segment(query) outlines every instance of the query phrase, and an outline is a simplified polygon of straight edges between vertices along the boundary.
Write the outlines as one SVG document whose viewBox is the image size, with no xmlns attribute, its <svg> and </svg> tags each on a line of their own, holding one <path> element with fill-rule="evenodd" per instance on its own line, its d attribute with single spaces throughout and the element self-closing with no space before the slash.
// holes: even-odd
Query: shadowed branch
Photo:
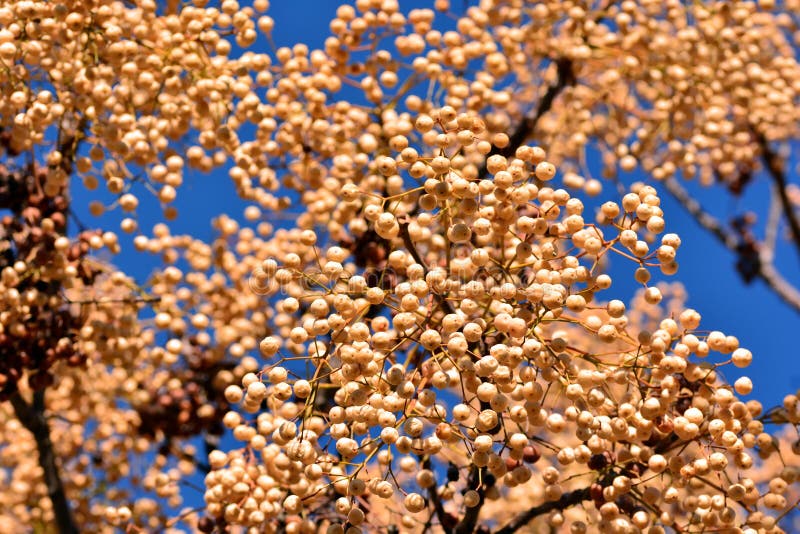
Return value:
<svg viewBox="0 0 800 534">
<path fill-rule="evenodd" d="M 44 390 L 34 392 L 32 403 L 27 403 L 17 391 L 10 399 L 16 416 L 27 430 L 32 433 L 35 439 L 39 455 L 39 463 L 43 470 L 48 495 L 51 500 L 57 529 L 60 534 L 77 534 L 78 532 L 60 476 L 49 428 L 45 415 Z"/>
<path fill-rule="evenodd" d="M 590 491 L 590 487 L 586 487 L 580 489 L 565 493 L 558 500 L 547 502 L 535 507 L 530 508 L 517 516 L 507 524 L 495 532 L 495 534 L 512 534 L 529 523 L 537 517 L 555 510 L 563 510 L 580 503 L 591 499 Z"/>
<path fill-rule="evenodd" d="M 772 149 L 763 134 L 757 132 L 756 137 L 762 152 L 763 159 L 767 170 L 775 185 L 775 189 L 781 204 L 783 214 L 787 221 L 796 250 L 800 255 L 800 219 L 788 195 L 787 187 L 788 183 L 785 172 L 785 163 L 781 157 Z"/>
<path fill-rule="evenodd" d="M 534 135 L 538 123 L 541 117 L 551 109 L 556 98 L 566 87 L 575 83 L 575 78 L 572 61 L 567 58 L 560 58 L 554 61 L 557 68 L 557 77 L 555 81 L 547 90 L 540 100 L 533 115 L 523 119 L 509 138 L 509 142 L 506 146 L 501 148 L 494 146 L 488 155 L 487 159 L 493 155 L 501 155 L 507 158 L 513 157 L 517 149 L 529 138 Z M 478 172 L 479 178 L 484 178 L 487 173 L 485 162 Z"/>
</svg>

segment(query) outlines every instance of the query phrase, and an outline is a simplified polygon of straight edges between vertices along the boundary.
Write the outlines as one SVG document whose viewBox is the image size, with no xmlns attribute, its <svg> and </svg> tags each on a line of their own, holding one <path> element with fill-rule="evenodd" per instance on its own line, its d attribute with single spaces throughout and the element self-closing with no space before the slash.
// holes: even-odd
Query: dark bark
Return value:
<svg viewBox="0 0 800 534">
<path fill-rule="evenodd" d="M 534 135 L 538 123 L 542 116 L 550 110 L 557 96 L 568 86 L 572 85 L 576 82 L 571 60 L 564 58 L 559 58 L 554 61 L 557 67 L 557 79 L 547 90 L 540 100 L 533 115 L 524 118 L 513 132 L 509 138 L 509 143 L 503 148 L 493 146 L 487 158 L 493 155 L 501 155 L 507 158 L 515 156 L 516 149 L 523 145 L 528 139 Z M 483 179 L 487 173 L 485 165 L 479 170 L 478 176 Z"/>
<path fill-rule="evenodd" d="M 77 534 L 79 531 L 76 525 L 64 488 L 60 474 L 47 420 L 45 416 L 44 389 L 34 393 L 32 404 L 27 402 L 17 392 L 10 398 L 17 417 L 26 429 L 32 433 L 36 442 L 39 455 L 39 463 L 43 470 L 46 487 L 51 500 L 55 517 L 55 525 L 60 534 Z"/>
<path fill-rule="evenodd" d="M 775 184 L 776 189 L 782 208 L 784 216 L 787 221 L 795 248 L 800 255 L 800 219 L 790 198 L 787 191 L 788 183 L 785 172 L 785 163 L 781 157 L 771 148 L 768 141 L 763 134 L 759 132 L 756 136 L 761 149 L 764 162 L 767 171 Z"/>
<path fill-rule="evenodd" d="M 586 487 L 580 489 L 565 493 L 558 500 L 554 501 L 546 502 L 538 506 L 530 508 L 519 514 L 510 522 L 495 532 L 495 534 L 512 534 L 524 526 L 537 517 L 555 510 L 564 510 L 585 501 L 591 500 L 590 487 Z"/>
<path fill-rule="evenodd" d="M 404 222 L 400 224 L 400 234 L 405 246 L 416 262 L 424 268 L 426 273 L 429 271 L 428 267 L 426 263 L 422 258 L 417 250 L 415 245 L 412 240 L 408 231 L 408 222 Z M 452 314 L 454 311 L 449 301 L 441 294 L 434 292 L 435 297 L 439 302 L 442 309 L 446 314 Z"/>
<path fill-rule="evenodd" d="M 444 534 L 452 534 L 456 519 L 456 518 L 446 512 L 437 490 L 437 484 L 434 480 L 434 484 L 428 488 L 428 492 L 429 498 L 434 510 L 434 515 L 439 521 L 441 527 Z M 421 464 L 422 468 L 432 470 L 431 458 L 427 456 L 422 459 Z M 428 523 L 432 522 L 430 519 Z"/>
<path fill-rule="evenodd" d="M 470 471 L 468 479 L 468 488 L 475 488 L 479 496 L 479 501 L 477 505 L 473 507 L 467 508 L 465 514 L 455 527 L 454 534 L 470 534 L 475 533 L 481 509 L 485 503 L 485 495 L 487 490 L 494 486 L 495 482 L 494 476 L 488 473 L 485 468 L 477 468 L 473 466 Z"/>
</svg>

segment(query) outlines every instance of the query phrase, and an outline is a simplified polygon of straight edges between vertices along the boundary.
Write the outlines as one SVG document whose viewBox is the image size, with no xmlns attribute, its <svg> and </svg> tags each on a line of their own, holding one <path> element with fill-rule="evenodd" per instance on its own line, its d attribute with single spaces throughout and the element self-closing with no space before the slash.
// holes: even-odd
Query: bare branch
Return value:
<svg viewBox="0 0 800 534">
<path fill-rule="evenodd" d="M 766 169 L 773 180 L 783 209 L 783 214 L 788 223 L 794 244 L 799 255 L 800 253 L 800 220 L 790 199 L 787 190 L 788 182 L 785 172 L 785 163 L 781 157 L 770 147 L 768 142 L 762 133 L 756 132 L 755 134 L 760 146 Z"/>
<path fill-rule="evenodd" d="M 400 235 L 406 248 L 412 256 L 414 260 L 424 268 L 427 273 L 428 267 L 426 263 L 420 255 L 408 231 L 408 222 L 400 222 Z M 439 302 L 443 311 L 447 314 L 452 314 L 454 311 L 449 301 L 441 294 L 434 292 L 434 294 Z"/>
<path fill-rule="evenodd" d="M 102 297 L 95 299 L 70 299 L 65 295 L 61 295 L 64 301 L 69 304 L 93 305 L 120 304 L 137 304 L 142 303 L 144 304 L 160 302 L 163 298 L 160 296 L 127 297 L 121 298 L 116 298 Z"/>
<path fill-rule="evenodd" d="M 30 404 L 23 399 L 19 392 L 15 393 L 10 399 L 16 415 L 25 428 L 32 433 L 35 439 L 39 455 L 39 463 L 43 470 L 46 487 L 52 503 L 57 529 L 60 534 L 78 534 L 78 529 L 75 523 L 59 472 L 49 428 L 45 415 L 44 389 L 34 393 L 33 400 Z"/>
<path fill-rule="evenodd" d="M 452 534 L 455 518 L 447 513 L 444 508 L 440 497 L 437 491 L 437 484 L 435 481 L 428 489 L 429 498 L 434 509 L 434 515 L 439 520 L 440 526 L 444 534 Z M 431 469 L 431 461 L 429 456 L 426 456 L 422 461 L 421 466 L 425 469 Z"/>
<path fill-rule="evenodd" d="M 724 227 L 720 221 L 703 209 L 701 205 L 673 178 L 668 178 L 662 182 L 666 188 L 703 228 L 707 230 L 728 249 L 737 254 L 741 263 L 746 261 L 753 276 L 761 278 L 785 303 L 800 313 L 800 291 L 781 276 L 772 263 L 772 256 L 769 250 L 759 252 L 756 256 L 751 257 L 738 238 L 731 232 Z"/>
<path fill-rule="evenodd" d="M 540 100 L 533 115 L 522 120 L 515 131 L 510 136 L 508 145 L 502 148 L 493 146 L 487 158 L 493 155 L 501 155 L 508 158 L 513 157 L 517 149 L 529 138 L 534 135 L 538 122 L 542 116 L 550 110 L 556 98 L 567 86 L 575 83 L 572 61 L 567 58 L 563 57 L 554 60 L 557 68 L 557 77 L 555 83 L 549 86 L 547 90 Z M 485 165 L 478 171 L 478 175 L 481 179 L 486 176 L 487 170 Z"/>
<path fill-rule="evenodd" d="M 800 291 L 783 277 L 777 270 L 771 262 L 762 262 L 759 275 L 776 294 L 787 304 L 800 311 Z"/>
<path fill-rule="evenodd" d="M 479 496 L 479 501 L 477 505 L 472 507 L 467 508 L 464 516 L 455 527 L 454 534 L 471 534 L 475 531 L 481 510 L 485 502 L 485 497 L 486 491 L 494 485 L 494 477 L 486 473 L 481 473 L 481 468 L 477 468 L 472 466 L 468 480 L 469 487 L 475 488 Z"/>
<path fill-rule="evenodd" d="M 739 244 L 739 240 L 735 235 L 725 228 L 721 222 L 715 217 L 707 212 L 702 207 L 679 183 L 675 178 L 668 178 L 662 182 L 665 187 L 694 218 L 702 227 L 710 232 L 727 248 L 732 251 L 736 252 Z"/>
<path fill-rule="evenodd" d="M 778 198 L 777 188 L 773 185 L 771 188 L 771 197 L 768 214 L 762 251 L 761 250 L 762 258 L 773 262 L 778 234 L 778 227 L 780 222 L 781 212 L 780 200 Z"/>
<path fill-rule="evenodd" d="M 520 514 L 504 526 L 495 532 L 495 534 L 512 534 L 526 525 L 535 518 L 539 516 L 555 510 L 563 510 L 580 503 L 591 499 L 590 491 L 590 487 L 586 487 L 580 489 L 565 493 L 558 500 L 554 501 L 546 502 L 538 506 L 530 508 Z"/>
</svg>

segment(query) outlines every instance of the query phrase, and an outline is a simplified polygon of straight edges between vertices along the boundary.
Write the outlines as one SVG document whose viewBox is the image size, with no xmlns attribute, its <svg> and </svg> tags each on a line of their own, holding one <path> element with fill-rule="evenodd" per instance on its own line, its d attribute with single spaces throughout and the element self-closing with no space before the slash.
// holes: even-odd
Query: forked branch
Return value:
<svg viewBox="0 0 800 534">
<path fill-rule="evenodd" d="M 426 273 L 429 271 L 427 264 L 419 253 L 408 231 L 408 223 L 403 221 L 400 225 L 400 235 L 406 248 L 416 262 L 424 268 Z M 439 302 L 442 310 L 447 314 L 453 314 L 454 310 L 450 303 L 445 296 L 435 292 L 434 294 Z"/>
</svg>

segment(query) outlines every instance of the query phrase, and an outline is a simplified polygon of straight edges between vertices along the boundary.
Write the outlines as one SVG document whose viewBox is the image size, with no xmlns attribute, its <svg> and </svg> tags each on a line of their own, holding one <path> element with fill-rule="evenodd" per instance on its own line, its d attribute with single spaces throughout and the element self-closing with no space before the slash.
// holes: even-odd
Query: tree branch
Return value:
<svg viewBox="0 0 800 534">
<path fill-rule="evenodd" d="M 739 244 L 738 238 L 725 228 L 721 222 L 702 208 L 702 207 L 680 184 L 675 178 L 668 178 L 662 181 L 665 187 L 687 212 L 689 212 L 702 227 L 708 231 L 729 250 L 736 252 Z"/>
<path fill-rule="evenodd" d="M 402 239 L 405 246 L 416 262 L 424 268 L 426 273 L 430 270 L 420 255 L 408 231 L 408 222 L 402 222 L 399 224 L 400 228 L 400 236 Z M 433 293 L 441 305 L 443 311 L 447 314 L 453 314 L 454 311 L 450 302 L 446 298 L 446 297 L 434 291 Z"/>
<path fill-rule="evenodd" d="M 554 60 L 557 68 L 557 77 L 555 83 L 549 86 L 547 90 L 540 100 L 533 115 L 522 120 L 515 131 L 511 134 L 508 145 L 501 148 L 494 146 L 486 158 L 487 159 L 493 155 L 501 155 L 507 158 L 514 156 L 516 151 L 527 139 L 533 135 L 541 117 L 551 109 L 556 98 L 567 86 L 575 84 L 575 76 L 572 69 L 572 61 L 565 57 Z M 485 162 L 478 172 L 479 179 L 485 177 L 487 173 Z"/>
<path fill-rule="evenodd" d="M 434 515 L 439 520 L 440 526 L 444 534 L 452 534 L 455 518 L 447 513 L 444 508 L 437 490 L 437 484 L 435 481 L 428 489 L 429 498 L 434 509 Z M 422 461 L 421 465 L 423 469 L 432 469 L 430 457 L 426 456 Z"/>
<path fill-rule="evenodd" d="M 478 486 L 476 490 L 479 496 L 479 501 L 476 506 L 467 508 L 464 517 L 459 521 L 454 530 L 454 534 L 471 534 L 475 531 L 480 512 L 485 502 L 485 497 L 486 491 L 494 485 L 495 481 L 494 477 L 486 472 L 481 473 L 481 468 L 477 468 L 473 466 L 468 477 L 468 485 L 470 488 Z"/>
<path fill-rule="evenodd" d="M 74 520 L 59 472 L 48 423 L 45 417 L 44 389 L 34 392 L 32 404 L 27 403 L 17 391 L 10 399 L 16 416 L 27 430 L 32 433 L 36 442 L 39 455 L 39 463 L 43 470 L 46 487 L 52 503 L 57 529 L 60 534 L 78 534 L 79 531 Z"/>
<path fill-rule="evenodd" d="M 523 512 L 513 519 L 507 524 L 495 532 L 495 534 L 512 534 L 526 525 L 535 518 L 539 516 L 555 510 L 563 510 L 567 508 L 578 504 L 584 501 L 591 500 L 590 487 L 586 487 L 580 489 L 565 493 L 558 500 L 554 501 L 546 502 L 540 505 L 529 509 Z"/>
<path fill-rule="evenodd" d="M 800 312 L 800 292 L 779 273 L 772 263 L 768 262 L 762 262 L 759 275 L 776 294 L 787 304 L 791 306 Z"/>
<path fill-rule="evenodd" d="M 774 258 L 775 250 L 778 237 L 778 229 L 782 210 L 778 198 L 777 187 L 771 186 L 771 197 L 765 231 L 765 237 L 763 243 L 762 258 L 771 262 Z"/>
<path fill-rule="evenodd" d="M 163 298 L 159 296 L 127 297 L 119 298 L 112 298 L 102 297 L 95 299 L 71 299 L 62 294 L 62 299 L 69 304 L 94 305 L 117 304 L 135 304 L 142 303 L 144 304 L 160 302 Z"/>
<path fill-rule="evenodd" d="M 788 183 L 784 170 L 784 160 L 770 147 L 768 142 L 762 133 L 756 131 L 755 134 L 761 149 L 765 166 L 769 174 L 775 183 L 776 189 L 783 209 L 783 213 L 789 225 L 793 241 L 798 254 L 800 254 L 800 220 L 788 195 L 787 189 Z"/>
<path fill-rule="evenodd" d="M 190 462 L 205 475 L 206 475 L 212 470 L 209 464 L 201 460 L 194 455 L 180 449 L 180 444 L 174 443 L 172 439 L 166 439 L 164 444 L 170 453 L 177 457 Z"/>
<path fill-rule="evenodd" d="M 549 86 L 547 90 L 540 100 L 533 115 L 524 119 L 510 137 L 508 145 L 502 148 L 493 147 L 487 157 L 494 155 L 501 155 L 508 158 L 514 156 L 517 148 L 521 146 L 530 137 L 534 135 L 538 122 L 542 116 L 550 110 L 557 96 L 567 87 L 576 84 L 576 79 L 573 69 L 573 61 L 566 57 L 561 57 L 553 60 L 557 69 L 557 77 L 555 83 Z M 598 14 L 593 21 L 598 25 L 606 16 L 606 11 L 615 1 L 609 0 L 600 9 Z M 486 174 L 485 163 L 478 173 L 479 178 L 484 178 Z"/>
<path fill-rule="evenodd" d="M 761 278 L 785 303 L 800 313 L 800 291 L 780 275 L 773 265 L 770 250 L 758 251 L 755 256 L 751 257 L 752 251 L 742 246 L 743 244 L 735 235 L 724 227 L 720 221 L 703 209 L 701 205 L 673 178 L 668 178 L 662 182 L 666 188 L 672 195 L 697 222 L 727 248 L 738 255 L 740 265 L 747 265 L 749 276 Z"/>
</svg>

